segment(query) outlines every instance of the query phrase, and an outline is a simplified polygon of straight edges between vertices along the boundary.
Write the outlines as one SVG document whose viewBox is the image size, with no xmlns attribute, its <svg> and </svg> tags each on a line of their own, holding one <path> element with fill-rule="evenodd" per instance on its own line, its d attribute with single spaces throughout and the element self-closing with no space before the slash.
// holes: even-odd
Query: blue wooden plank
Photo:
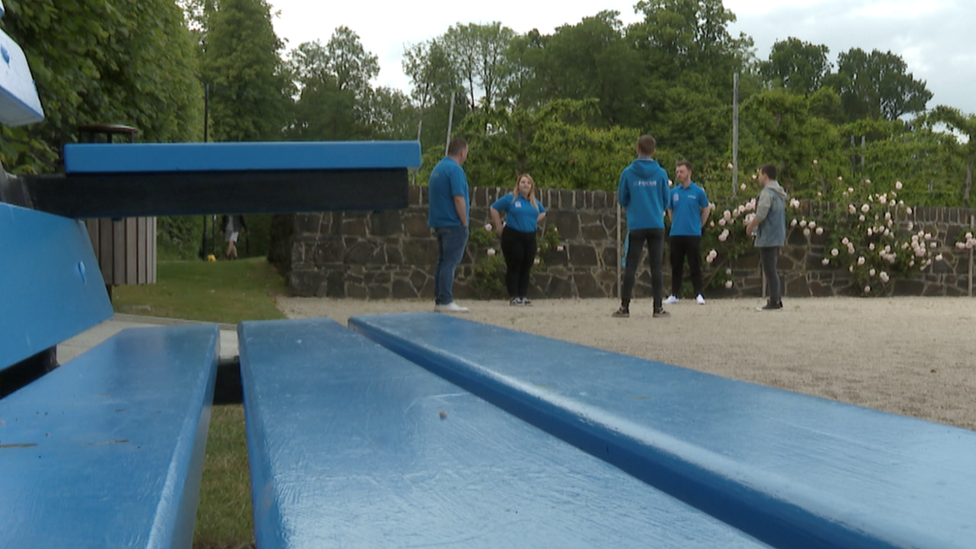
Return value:
<svg viewBox="0 0 976 549">
<path fill-rule="evenodd" d="M 13 127 L 42 121 L 45 118 L 25 55 L 21 48 L 8 36 L 0 30 L 0 123 Z M 0 16 L 2 16 L 2 7 L 0 7 Z"/>
<path fill-rule="evenodd" d="M 0 259 L 0 287 L 4 295 L 0 303 L 0 370 L 55 345 L 111 317 L 113 312 L 97 262 L 94 256 L 86 229 L 82 222 L 0 203 Z"/>
<path fill-rule="evenodd" d="M 216 324 L 127 329 L 0 402 L 0 547 L 154 548 L 191 546 L 219 349 L 219 331 Z"/>
<path fill-rule="evenodd" d="M 352 317 L 350 326 L 406 357 L 679 498 L 774 546 L 800 548 L 897 548 L 910 547 L 972 548 L 976 533 L 976 460 L 976 436 L 974 432 L 723 378 L 680 368 L 436 314 Z"/>
<path fill-rule="evenodd" d="M 594 547 L 719 548 L 766 547 L 732 528 L 665 495 L 613 467 L 521 421 L 330 320 L 312 319 L 242 323 L 238 329 L 257 545 L 263 549 L 284 548 L 446 546 L 473 548 L 526 547 Z"/>
<path fill-rule="evenodd" d="M 127 144 L 70 144 L 64 147 L 65 170 L 68 174 L 227 171 L 331 170 L 404 169 L 421 167 L 420 144 L 414 141 L 378 141 L 374 142 L 275 142 Z"/>
</svg>

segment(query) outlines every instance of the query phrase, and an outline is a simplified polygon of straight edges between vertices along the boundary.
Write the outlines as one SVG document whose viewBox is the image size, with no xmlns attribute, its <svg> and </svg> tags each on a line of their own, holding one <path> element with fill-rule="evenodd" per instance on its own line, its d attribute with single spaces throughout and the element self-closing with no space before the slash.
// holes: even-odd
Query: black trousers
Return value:
<svg viewBox="0 0 976 549">
<path fill-rule="evenodd" d="M 687 258 L 693 288 L 695 296 L 703 294 L 703 279 L 701 267 L 701 236 L 681 235 L 683 236 L 671 236 L 669 247 L 672 272 L 672 295 L 679 297 L 682 284 L 684 263 Z"/>
<path fill-rule="evenodd" d="M 763 272 L 766 278 L 767 292 L 768 299 L 770 303 L 775 304 L 781 303 L 782 295 L 782 281 L 777 270 L 778 257 L 781 251 L 781 247 L 760 247 L 759 249 Z"/>
<path fill-rule="evenodd" d="M 628 249 L 626 257 L 626 265 L 622 289 L 622 300 L 626 306 L 631 301 L 636 272 L 642 253 L 646 241 L 648 247 L 653 295 L 654 310 L 662 309 L 663 302 L 663 274 L 662 270 L 664 243 L 664 229 L 637 229 L 628 232 Z"/>
<path fill-rule="evenodd" d="M 535 258 L 537 248 L 536 231 L 522 232 L 506 226 L 503 230 L 501 237 L 501 247 L 506 263 L 506 285 L 510 297 L 527 297 L 531 269 Z"/>
</svg>

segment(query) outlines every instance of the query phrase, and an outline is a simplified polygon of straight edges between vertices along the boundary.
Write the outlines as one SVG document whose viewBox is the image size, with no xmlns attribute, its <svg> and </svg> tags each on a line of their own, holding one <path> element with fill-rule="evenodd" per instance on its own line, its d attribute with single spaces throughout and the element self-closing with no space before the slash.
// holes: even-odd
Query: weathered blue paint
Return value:
<svg viewBox="0 0 976 549">
<path fill-rule="evenodd" d="M 64 146 L 65 170 L 70 174 L 99 173 L 190 172 L 209 171 L 258 171 L 400 169 L 419 168 L 421 164 L 420 144 L 414 141 L 379 141 L 375 142 L 274 142 L 210 143 L 116 144 L 71 144 Z"/>
<path fill-rule="evenodd" d="M 84 224 L 74 220 L 0 203 L 0 294 L 0 370 L 56 345 L 109 318 L 114 314 Z"/>
<path fill-rule="evenodd" d="M 24 52 L 9 36 L 0 31 L 0 123 L 13 127 L 39 122 L 44 119 L 44 114 Z M 0 18 L 3 14 L 3 9 L 0 5 Z"/>
<path fill-rule="evenodd" d="M 645 481 L 774 546 L 797 548 L 973 548 L 976 538 L 976 433 L 964 430 L 775 389 L 436 314 L 353 317 L 349 326 L 438 374 Z M 505 349 L 519 348 L 518 362 Z"/>
<path fill-rule="evenodd" d="M 136 547 L 155 548 L 191 546 L 219 349 L 219 331 L 216 324 L 127 329 L 0 402 L 0 548 L 76 548 Z"/>
<path fill-rule="evenodd" d="M 243 322 L 238 329 L 257 544 L 261 549 L 344 547 L 591 547 L 719 548 L 766 547 L 753 539 L 504 412 L 329 319 Z"/>
</svg>

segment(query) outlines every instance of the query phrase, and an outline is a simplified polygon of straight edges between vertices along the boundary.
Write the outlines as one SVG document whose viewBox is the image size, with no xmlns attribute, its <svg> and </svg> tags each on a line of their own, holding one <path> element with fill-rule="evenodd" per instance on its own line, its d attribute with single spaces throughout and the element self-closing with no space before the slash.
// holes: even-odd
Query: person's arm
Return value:
<svg viewBox="0 0 976 549">
<path fill-rule="evenodd" d="M 712 208 L 711 203 L 702 209 L 701 216 L 701 225 L 704 229 Z"/>
<path fill-rule="evenodd" d="M 465 200 L 463 196 L 457 195 L 453 197 L 453 198 L 456 211 L 461 222 L 461 226 L 468 227 L 467 210 Z"/>
<path fill-rule="evenodd" d="M 490 216 L 494 227 L 494 231 L 497 235 L 501 236 L 503 229 L 503 225 L 501 220 L 499 211 L 493 206 L 490 209 Z"/>
<path fill-rule="evenodd" d="M 546 216 L 546 212 L 544 211 L 542 211 L 539 215 L 537 219 L 537 224 L 544 220 Z"/>
</svg>

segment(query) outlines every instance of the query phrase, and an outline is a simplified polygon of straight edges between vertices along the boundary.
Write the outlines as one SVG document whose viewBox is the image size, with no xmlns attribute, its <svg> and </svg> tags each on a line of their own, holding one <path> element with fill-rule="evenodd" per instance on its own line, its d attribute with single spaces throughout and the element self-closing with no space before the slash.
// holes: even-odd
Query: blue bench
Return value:
<svg viewBox="0 0 976 549">
<path fill-rule="evenodd" d="M 55 346 L 113 316 L 112 308 L 81 218 L 228 213 L 391 209 L 407 206 L 407 170 L 421 165 L 417 143 L 266 144 L 92 145 L 66 147 L 67 175 L 13 176 L 0 167 L 0 439 L 0 547 L 191 547 L 219 353 L 219 330 L 215 324 L 125 330 L 58 368 Z M 0 30 L 0 123 L 15 126 L 43 120 L 43 113 L 23 51 Z"/>
<path fill-rule="evenodd" d="M 976 433 L 965 430 L 793 393 L 436 314 L 352 317 L 350 327 L 469 391 L 704 512 L 772 546 L 796 548 L 973 548 L 976 538 Z M 502 349 L 518 349 L 519 361 L 511 361 Z"/>
<path fill-rule="evenodd" d="M 279 548 L 446 546 L 497 548 L 502 547 L 570 547 L 743 548 L 767 547 L 750 537 L 534 427 L 328 319 L 244 322 L 238 328 L 257 546 L 264 549 Z"/>
<path fill-rule="evenodd" d="M 219 333 L 216 324 L 126 330 L 0 400 L 0 547 L 187 547 L 191 545 L 218 357 Z M 0 203 L 0 260 L 6 266 L 0 270 L 0 370 L 13 368 L 47 352 L 50 348 L 112 316 L 112 309 L 84 227 L 80 222 Z"/>
<path fill-rule="evenodd" d="M 378 211 L 405 208 L 408 203 L 409 170 L 420 168 L 421 161 L 419 142 L 382 141 L 376 142 L 103 144 L 67 144 L 64 149 L 66 174 L 17 177 L 17 191 L 32 208 L 72 218 L 111 218 L 222 213 L 277 213 L 346 210 Z"/>
</svg>

